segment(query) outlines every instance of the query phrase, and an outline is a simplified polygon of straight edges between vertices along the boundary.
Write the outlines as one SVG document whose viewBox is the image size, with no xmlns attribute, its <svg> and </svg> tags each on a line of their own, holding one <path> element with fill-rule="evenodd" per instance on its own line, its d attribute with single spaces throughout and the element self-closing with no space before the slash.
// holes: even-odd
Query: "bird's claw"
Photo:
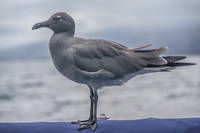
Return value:
<svg viewBox="0 0 200 133">
<path fill-rule="evenodd" d="M 78 130 L 83 130 L 81 129 L 91 128 L 92 132 L 93 131 L 95 130 L 97 126 L 97 122 L 91 122 L 85 125 L 84 123 L 80 128 L 76 129 Z"/>
<path fill-rule="evenodd" d="M 94 131 L 96 129 L 97 125 L 97 121 L 93 120 L 93 121 L 89 119 L 87 120 L 81 120 L 73 121 L 70 123 L 75 124 L 79 124 L 82 126 L 76 130 L 80 130 L 88 128 L 92 128 L 90 129 Z"/>
</svg>

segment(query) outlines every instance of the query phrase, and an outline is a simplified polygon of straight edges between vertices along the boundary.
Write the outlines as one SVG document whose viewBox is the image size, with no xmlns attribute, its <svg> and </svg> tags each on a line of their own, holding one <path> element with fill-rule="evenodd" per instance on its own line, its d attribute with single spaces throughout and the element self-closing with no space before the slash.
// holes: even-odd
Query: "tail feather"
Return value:
<svg viewBox="0 0 200 133">
<path fill-rule="evenodd" d="M 161 65 L 154 65 L 150 64 L 146 67 L 164 67 L 162 66 L 175 67 L 184 66 L 193 65 L 197 65 L 194 63 L 181 62 L 177 62 L 177 61 L 182 60 L 186 58 L 186 56 L 165 56 L 161 58 L 164 58 L 167 62 L 167 64 Z"/>
<path fill-rule="evenodd" d="M 196 65 L 196 63 L 192 63 L 182 62 L 176 62 L 174 63 L 170 63 L 166 64 L 166 66 L 173 67 L 185 66 L 192 65 Z"/>
<path fill-rule="evenodd" d="M 169 50 L 168 49 L 167 47 L 162 47 L 158 49 L 146 50 L 135 50 L 134 52 L 138 54 L 139 55 L 141 56 L 139 57 L 146 58 L 153 58 L 158 57 Z"/>
<path fill-rule="evenodd" d="M 186 58 L 186 56 L 165 56 L 161 57 L 164 58 L 168 63 L 172 63 Z"/>
<path fill-rule="evenodd" d="M 168 51 L 168 48 L 166 47 L 162 47 L 158 49 L 142 50 L 137 50 L 133 51 L 143 60 L 144 60 L 144 63 L 145 61 L 148 66 L 148 64 L 155 65 L 162 65 L 167 64 L 167 60 L 166 60 L 163 58 L 159 56 Z"/>
<path fill-rule="evenodd" d="M 190 63 L 180 62 L 176 62 L 182 60 L 186 58 L 186 56 L 159 56 L 168 51 L 168 48 L 166 47 L 162 47 L 157 49 L 143 50 L 141 49 L 148 47 L 152 45 L 153 44 L 149 44 L 147 45 L 135 48 L 130 49 L 130 51 L 132 51 L 136 53 L 140 58 L 146 62 L 147 66 L 145 67 L 150 68 L 148 67 L 154 68 L 152 67 L 156 68 L 171 67 L 185 66 L 190 65 L 195 65 L 195 63 Z"/>
<path fill-rule="evenodd" d="M 161 57 L 156 57 L 154 58 L 145 58 L 145 60 L 143 57 L 143 61 L 144 60 L 148 63 L 147 64 L 159 65 L 162 65 L 167 64 L 167 61 Z"/>
</svg>

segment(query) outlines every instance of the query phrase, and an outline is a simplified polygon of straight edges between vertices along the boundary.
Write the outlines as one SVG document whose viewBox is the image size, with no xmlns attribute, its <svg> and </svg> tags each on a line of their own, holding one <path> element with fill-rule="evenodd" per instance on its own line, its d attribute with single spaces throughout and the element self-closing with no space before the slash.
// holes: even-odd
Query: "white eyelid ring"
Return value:
<svg viewBox="0 0 200 133">
<path fill-rule="evenodd" d="M 62 21 L 62 17 L 60 16 L 56 16 L 57 19 L 59 19 L 59 21 Z"/>
</svg>

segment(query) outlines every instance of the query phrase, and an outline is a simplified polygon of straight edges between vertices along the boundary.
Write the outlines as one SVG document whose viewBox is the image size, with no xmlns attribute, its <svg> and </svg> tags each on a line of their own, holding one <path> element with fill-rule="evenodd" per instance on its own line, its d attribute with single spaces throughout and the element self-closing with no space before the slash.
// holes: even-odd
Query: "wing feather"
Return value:
<svg viewBox="0 0 200 133">
<path fill-rule="evenodd" d="M 74 63 L 76 67 L 83 71 L 90 72 L 88 73 L 96 72 L 102 69 L 112 73 L 115 75 L 115 78 L 119 78 L 124 76 L 130 73 L 132 73 L 144 68 L 144 66 L 137 61 L 137 57 L 133 55 L 131 55 L 127 48 L 123 47 L 122 47 L 114 42 L 99 40 L 91 40 L 87 43 L 73 46 L 75 50 L 73 57 Z"/>
<path fill-rule="evenodd" d="M 154 44 L 148 44 L 146 45 L 134 48 L 128 49 L 131 51 L 133 51 L 145 48 L 150 46 Z"/>
</svg>

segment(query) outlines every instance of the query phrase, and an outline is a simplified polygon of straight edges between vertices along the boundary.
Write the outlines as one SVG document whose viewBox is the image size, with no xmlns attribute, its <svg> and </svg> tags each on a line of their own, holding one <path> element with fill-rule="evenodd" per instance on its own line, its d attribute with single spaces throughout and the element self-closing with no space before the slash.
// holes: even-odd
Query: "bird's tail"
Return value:
<svg viewBox="0 0 200 133">
<path fill-rule="evenodd" d="M 148 44 L 150 45 L 147 45 L 140 47 L 132 49 L 130 50 L 133 51 L 139 56 L 140 56 L 140 58 L 144 60 L 145 63 L 146 61 L 146 68 L 162 68 L 162 69 L 163 71 L 165 67 L 170 69 L 171 68 L 182 66 L 195 65 L 195 63 L 191 63 L 181 62 L 178 61 L 185 59 L 187 57 L 185 56 L 160 56 L 164 53 L 168 51 L 168 48 L 166 47 L 162 47 L 157 49 L 145 50 L 140 50 L 151 45 L 153 44 Z M 168 70 L 167 68 L 166 71 Z"/>
<path fill-rule="evenodd" d="M 178 61 L 186 58 L 186 56 L 165 56 L 161 58 L 164 58 L 167 62 L 166 66 L 174 67 L 185 66 L 192 65 L 196 65 L 196 63 L 192 63 L 182 62 L 176 62 Z"/>
<path fill-rule="evenodd" d="M 162 58 L 166 60 L 168 62 L 166 64 L 160 65 L 154 65 L 150 64 L 146 66 L 149 67 L 163 67 L 161 66 L 174 67 L 184 66 L 193 65 L 197 65 L 194 63 L 181 62 L 177 62 L 186 58 L 186 56 L 163 56 Z"/>
</svg>

